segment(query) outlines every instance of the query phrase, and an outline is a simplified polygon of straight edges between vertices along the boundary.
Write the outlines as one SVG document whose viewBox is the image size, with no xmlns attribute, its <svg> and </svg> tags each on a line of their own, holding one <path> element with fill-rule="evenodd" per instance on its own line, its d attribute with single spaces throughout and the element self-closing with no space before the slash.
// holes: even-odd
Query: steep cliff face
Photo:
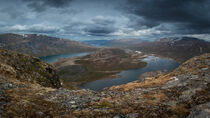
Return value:
<svg viewBox="0 0 210 118">
<path fill-rule="evenodd" d="M 64 39 L 54 37 L 50 37 L 45 35 L 27 34 L 23 35 L 11 34 L 0 34 L 0 48 L 8 49 L 11 50 L 27 54 L 34 56 L 45 56 L 58 54 L 71 53 L 84 52 L 88 51 L 92 51 L 96 49 L 92 46 L 75 41 Z"/>
<path fill-rule="evenodd" d="M 43 86 L 48 87 L 58 88 L 61 87 L 61 86 L 58 75 L 57 74 L 51 65 L 47 64 L 43 62 L 39 59 L 31 56 L 21 54 L 6 50 L 0 49 L 0 74 L 6 76 L 12 76 L 17 79 L 21 81 L 25 81 L 33 83 L 37 83 Z"/>
<path fill-rule="evenodd" d="M 8 56 L 1 57 L 0 90 L 0 116 L 5 118 L 10 117 L 79 117 L 90 118 L 94 117 L 99 118 L 103 117 L 126 118 L 161 118 L 159 117 L 168 118 L 179 118 L 186 117 L 190 118 L 199 117 L 206 117 L 210 115 L 209 111 L 210 109 L 209 105 L 210 101 L 210 54 L 206 54 L 190 59 L 171 72 L 166 74 L 164 73 L 154 77 L 145 78 L 143 81 L 137 81 L 126 84 L 125 85 L 115 86 L 106 89 L 100 92 L 96 92 L 88 90 L 67 90 L 63 88 L 59 89 L 48 88 L 36 83 L 32 83 L 27 80 L 18 78 L 16 73 L 20 72 L 24 75 L 28 73 L 29 68 L 25 70 L 25 66 L 29 65 L 34 58 L 2 50 L 1 53 Z M 39 73 L 43 72 L 43 76 L 48 75 L 49 71 L 45 71 L 47 64 L 40 62 L 36 62 L 41 64 L 43 66 L 39 66 L 40 71 L 35 70 L 34 73 Z M 19 71 L 15 65 L 20 66 L 20 64 L 11 61 L 16 59 L 20 61 L 19 58 L 24 59 L 21 57 L 28 58 L 20 69 L 23 71 Z M 36 74 L 30 77 L 36 80 Z"/>
</svg>

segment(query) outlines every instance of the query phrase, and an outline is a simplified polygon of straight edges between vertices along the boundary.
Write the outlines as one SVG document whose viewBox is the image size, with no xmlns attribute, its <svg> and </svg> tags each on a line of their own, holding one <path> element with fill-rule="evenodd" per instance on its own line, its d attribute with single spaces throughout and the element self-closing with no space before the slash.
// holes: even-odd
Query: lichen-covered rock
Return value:
<svg viewBox="0 0 210 118">
<path fill-rule="evenodd" d="M 190 114 L 187 118 L 208 118 L 210 115 L 210 102 L 196 106 L 192 108 Z"/>
</svg>

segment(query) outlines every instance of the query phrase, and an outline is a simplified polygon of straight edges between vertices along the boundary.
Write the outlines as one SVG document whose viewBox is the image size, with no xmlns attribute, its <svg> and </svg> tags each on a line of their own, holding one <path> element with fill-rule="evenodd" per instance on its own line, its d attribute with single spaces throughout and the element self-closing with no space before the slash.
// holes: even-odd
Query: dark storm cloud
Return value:
<svg viewBox="0 0 210 118">
<path fill-rule="evenodd" d="M 115 22 L 115 21 L 107 19 L 97 18 L 95 18 L 91 20 L 95 23 L 95 24 L 105 26 L 109 25 L 113 25 Z"/>
<path fill-rule="evenodd" d="M 68 33 L 72 33 L 77 34 L 81 33 L 82 35 L 82 33 L 87 35 L 98 36 L 107 36 L 111 33 L 115 32 L 116 30 L 117 29 L 113 26 L 115 23 L 115 21 L 111 19 L 107 18 L 102 17 L 104 16 L 101 16 L 94 18 L 89 21 L 92 23 L 87 23 L 79 22 L 71 23 L 62 28 L 66 31 L 68 31 Z"/>
<path fill-rule="evenodd" d="M 98 36 L 108 36 L 109 34 L 114 32 L 116 30 L 114 28 L 110 27 L 88 27 L 83 30 L 89 35 Z"/>
<path fill-rule="evenodd" d="M 22 0 L 28 4 L 28 7 L 38 12 L 41 12 L 47 9 L 47 7 L 51 7 L 60 8 L 67 7 L 70 3 L 72 0 Z"/>
<path fill-rule="evenodd" d="M 137 15 L 144 18 L 146 20 L 145 24 L 143 21 L 143 24 L 147 25 L 149 27 L 153 27 L 162 23 L 173 23 L 178 27 L 177 32 L 199 33 L 205 33 L 210 32 L 210 0 L 127 0 L 128 4 L 129 4 L 128 11 Z M 142 25 L 142 20 L 138 22 Z"/>
<path fill-rule="evenodd" d="M 12 9 L 8 7 L 6 8 L 1 9 L 1 13 L 2 12 L 8 13 L 11 19 L 15 19 L 22 16 L 20 11 L 15 11 Z"/>
<path fill-rule="evenodd" d="M 107 36 L 111 33 L 115 32 L 116 30 L 117 29 L 113 26 L 115 22 L 115 21 L 111 19 L 105 18 L 101 16 L 93 19 L 92 20 L 93 23 L 91 25 L 87 25 L 85 29 L 84 30 L 87 34 L 97 36 Z"/>
</svg>

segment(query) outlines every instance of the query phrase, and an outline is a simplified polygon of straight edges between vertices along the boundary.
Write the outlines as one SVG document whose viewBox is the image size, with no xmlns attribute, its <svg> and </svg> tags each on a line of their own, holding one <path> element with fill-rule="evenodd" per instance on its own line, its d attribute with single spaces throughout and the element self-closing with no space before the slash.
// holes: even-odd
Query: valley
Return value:
<svg viewBox="0 0 210 118">
<path fill-rule="evenodd" d="M 93 91 L 87 89 L 77 90 L 70 90 L 63 88 L 58 75 L 52 66 L 43 62 L 37 58 L 1 49 L 0 58 L 1 63 L 0 68 L 0 103 L 3 107 L 0 108 L 1 117 L 14 117 L 12 116 L 21 117 L 85 117 L 89 118 L 94 117 L 141 117 L 145 118 L 152 117 L 156 118 L 161 117 L 173 117 L 177 118 L 182 117 L 196 117 L 194 116 L 203 117 L 208 116 L 208 107 L 210 99 L 209 86 L 209 82 L 210 54 L 202 54 L 204 55 L 194 57 L 180 65 L 179 67 L 168 73 L 161 73 L 154 77 L 147 77 L 143 80 L 138 80 L 125 84 L 108 88 L 105 89 L 99 92 Z M 18 75 L 21 71 L 22 75 Z"/>
<path fill-rule="evenodd" d="M 53 64 L 53 65 L 56 69 L 66 85 L 67 89 L 70 84 L 72 86 L 73 84 L 77 85 L 88 82 L 98 80 L 111 78 L 115 78 L 116 76 L 115 75 L 120 72 L 124 70 L 141 68 L 145 66 L 146 66 L 146 62 L 140 61 L 142 60 L 144 55 L 128 50 L 124 50 L 115 48 L 112 48 L 108 49 L 102 49 L 98 51 L 91 53 L 90 54 L 85 56 L 67 59 L 62 59 L 54 63 Z"/>
<path fill-rule="evenodd" d="M 210 118 L 210 0 L 0 0 L 0 118 Z"/>
<path fill-rule="evenodd" d="M 98 80 L 86 83 L 79 85 L 80 88 L 89 89 L 96 91 L 100 91 L 104 89 L 104 88 L 108 88 L 112 86 L 125 84 L 134 81 L 139 80 L 143 80 L 140 76 L 144 73 L 149 72 L 160 71 L 164 71 L 169 72 L 178 66 L 179 64 L 173 61 L 163 58 L 156 57 L 152 56 L 148 56 L 144 58 L 143 57 L 142 61 L 147 63 L 148 64 L 144 67 L 142 67 L 135 69 L 130 69 L 122 71 L 121 72 L 116 74 L 116 76 L 110 79 Z"/>
<path fill-rule="evenodd" d="M 165 57 L 171 59 L 172 59 L 180 63 L 182 63 L 192 57 L 200 55 L 206 53 L 210 53 L 210 42 L 200 39 L 192 37 L 167 37 L 163 38 L 157 39 L 153 41 L 149 41 L 140 39 L 121 39 L 115 40 L 101 41 L 103 42 L 97 41 L 85 41 L 90 45 L 98 45 L 104 47 L 114 47 L 126 49 L 130 49 L 134 51 L 140 51 L 144 53 L 149 55 L 153 54 L 157 56 Z"/>
<path fill-rule="evenodd" d="M 3 117 L 9 116 L 26 117 L 90 117 L 116 117 L 137 118 L 141 116 L 146 118 L 151 117 L 175 117 L 175 118 L 199 115 L 204 116 L 207 114 L 206 109 L 210 101 L 209 86 L 209 76 L 210 61 L 209 50 L 209 43 L 201 40 L 184 38 L 180 40 L 174 39 L 161 39 L 154 42 L 147 42 L 143 41 L 138 44 L 132 44 L 125 46 L 120 40 L 120 44 L 116 46 L 116 41 L 113 47 L 98 47 L 93 50 L 85 50 L 81 52 L 76 50 L 81 46 L 76 48 L 74 53 L 67 53 L 48 55 L 39 57 L 35 57 L 24 54 L 19 53 L 8 50 L 0 49 L 0 93 L 2 97 L 0 97 L 0 103 L 3 107 L 0 108 L 0 112 Z"/>
</svg>

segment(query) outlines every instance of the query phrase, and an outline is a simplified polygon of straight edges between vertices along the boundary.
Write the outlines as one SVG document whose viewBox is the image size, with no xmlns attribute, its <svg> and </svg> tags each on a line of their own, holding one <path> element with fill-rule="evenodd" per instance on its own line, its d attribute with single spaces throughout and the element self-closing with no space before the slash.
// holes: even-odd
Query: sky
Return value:
<svg viewBox="0 0 210 118">
<path fill-rule="evenodd" d="M 42 34 L 76 40 L 91 40 L 114 39 L 123 39 L 132 38 L 148 40 L 153 40 L 162 37 L 185 36 L 191 36 L 208 40 L 210 40 L 210 0 L 0 0 L 0 33 L 15 33 L 22 34 L 31 33 Z"/>
</svg>

